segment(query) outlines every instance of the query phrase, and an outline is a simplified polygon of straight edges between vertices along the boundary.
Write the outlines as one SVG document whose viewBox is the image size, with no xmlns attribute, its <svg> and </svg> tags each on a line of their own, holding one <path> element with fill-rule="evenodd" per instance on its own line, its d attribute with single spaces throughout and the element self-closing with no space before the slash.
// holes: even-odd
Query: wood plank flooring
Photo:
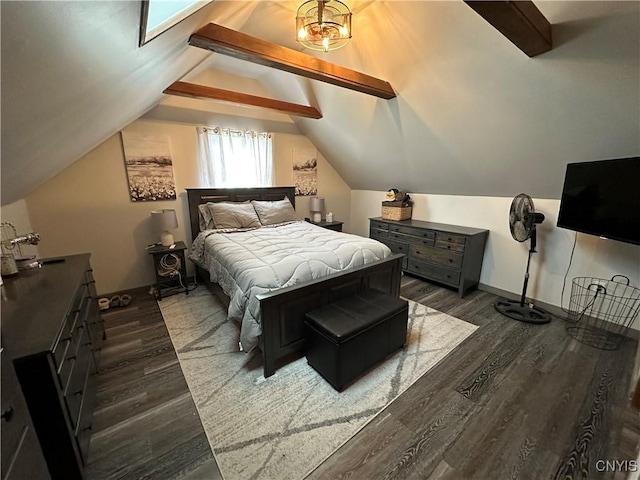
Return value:
<svg viewBox="0 0 640 480">
<path fill-rule="evenodd" d="M 492 308 L 497 296 L 477 290 L 460 300 L 455 292 L 406 275 L 401 283 L 403 296 L 479 326 L 478 330 L 444 360 L 425 375 L 309 476 L 314 479 L 341 478 L 368 479 L 459 479 L 626 478 L 626 471 L 598 471 L 598 460 L 636 460 L 640 426 L 639 413 L 630 407 L 631 381 L 637 342 L 628 339 L 618 351 L 602 351 L 577 342 L 566 335 L 563 320 L 555 319 L 548 325 L 529 325 L 503 317 Z M 129 307 L 106 312 L 107 341 L 102 353 L 98 400 L 87 473 L 87 480 L 152 478 L 157 479 L 216 479 L 220 476 L 156 303 L 145 289 L 134 292 L 135 300 Z"/>
</svg>

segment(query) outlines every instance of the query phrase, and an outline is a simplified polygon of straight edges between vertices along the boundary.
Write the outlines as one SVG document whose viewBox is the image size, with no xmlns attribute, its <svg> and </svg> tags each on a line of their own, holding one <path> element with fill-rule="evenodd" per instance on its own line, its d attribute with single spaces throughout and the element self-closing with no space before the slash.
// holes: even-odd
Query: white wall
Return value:
<svg viewBox="0 0 640 480">
<path fill-rule="evenodd" d="M 559 200 L 539 199 L 533 198 L 536 211 L 545 214 L 545 221 L 537 227 L 538 231 L 537 253 L 533 255 L 527 297 L 559 307 L 565 273 L 567 277 L 563 307 L 568 307 L 571 282 L 574 277 L 587 276 L 608 279 L 617 274 L 628 276 L 632 285 L 640 288 L 640 247 L 615 241 L 578 233 L 576 247 L 568 274 L 570 256 L 576 233 L 555 226 L 559 209 Z M 490 230 L 485 252 L 480 282 L 485 285 L 520 295 L 523 283 L 530 242 L 519 243 L 511 237 L 508 222 L 508 216 L 512 198 L 500 197 L 474 197 L 443 195 L 410 194 L 414 202 L 413 219 L 481 228 Z M 369 228 L 368 219 L 380 215 L 385 192 L 376 191 L 354 190 L 352 194 L 351 223 L 353 232 L 367 237 Z"/>
</svg>

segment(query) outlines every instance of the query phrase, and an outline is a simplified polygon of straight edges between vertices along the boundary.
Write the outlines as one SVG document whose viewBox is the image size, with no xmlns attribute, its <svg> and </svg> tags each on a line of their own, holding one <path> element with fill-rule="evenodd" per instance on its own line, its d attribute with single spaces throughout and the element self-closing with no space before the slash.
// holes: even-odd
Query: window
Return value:
<svg viewBox="0 0 640 480">
<path fill-rule="evenodd" d="M 211 128 L 197 127 L 199 151 L 200 177 L 202 186 L 223 188 L 238 187 L 255 187 L 272 186 L 273 172 L 272 147 L 272 134 L 249 131 L 241 131 L 217 127 Z"/>
<path fill-rule="evenodd" d="M 208 4 L 212 0 L 142 0 L 141 32 L 140 33 L 140 46 L 143 45 Z"/>
</svg>

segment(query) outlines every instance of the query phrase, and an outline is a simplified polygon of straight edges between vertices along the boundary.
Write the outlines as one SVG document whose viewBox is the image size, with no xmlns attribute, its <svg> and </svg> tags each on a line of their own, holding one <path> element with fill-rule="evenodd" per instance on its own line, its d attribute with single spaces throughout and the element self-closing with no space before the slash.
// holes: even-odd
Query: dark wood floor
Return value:
<svg viewBox="0 0 640 480">
<path fill-rule="evenodd" d="M 604 461 L 636 460 L 640 425 L 639 413 L 630 407 L 631 384 L 637 341 L 627 340 L 618 351 L 603 351 L 582 344 L 566 336 L 563 320 L 555 319 L 548 325 L 529 325 L 505 318 L 493 309 L 494 295 L 476 290 L 460 300 L 455 292 L 406 275 L 401 286 L 403 296 L 479 326 L 478 330 L 442 362 L 431 370 L 310 475 L 315 479 L 340 478 L 371 479 L 438 478 L 455 479 L 626 478 L 626 472 L 598 472 Z M 87 479 L 216 479 L 219 474 L 158 308 L 151 296 L 140 290 L 131 306 L 105 313 L 108 340 L 103 351 L 99 387 L 99 402 L 95 417 Z"/>
</svg>

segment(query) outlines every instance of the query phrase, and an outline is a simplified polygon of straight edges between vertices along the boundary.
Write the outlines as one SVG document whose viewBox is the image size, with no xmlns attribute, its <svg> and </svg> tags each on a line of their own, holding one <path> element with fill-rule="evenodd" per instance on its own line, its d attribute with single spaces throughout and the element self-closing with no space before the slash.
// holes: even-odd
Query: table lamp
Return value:
<svg viewBox="0 0 640 480">
<path fill-rule="evenodd" d="M 312 214 L 312 219 L 314 223 L 320 223 L 322 220 L 322 213 L 324 209 L 324 197 L 312 197 L 310 201 L 310 211 Z"/>
<path fill-rule="evenodd" d="M 175 210 L 171 209 L 163 209 L 161 210 L 155 210 L 151 211 L 151 219 L 153 227 L 156 231 L 161 232 L 161 244 L 164 246 L 170 246 L 175 242 L 172 234 L 169 230 L 177 228 L 178 224 Z"/>
</svg>

